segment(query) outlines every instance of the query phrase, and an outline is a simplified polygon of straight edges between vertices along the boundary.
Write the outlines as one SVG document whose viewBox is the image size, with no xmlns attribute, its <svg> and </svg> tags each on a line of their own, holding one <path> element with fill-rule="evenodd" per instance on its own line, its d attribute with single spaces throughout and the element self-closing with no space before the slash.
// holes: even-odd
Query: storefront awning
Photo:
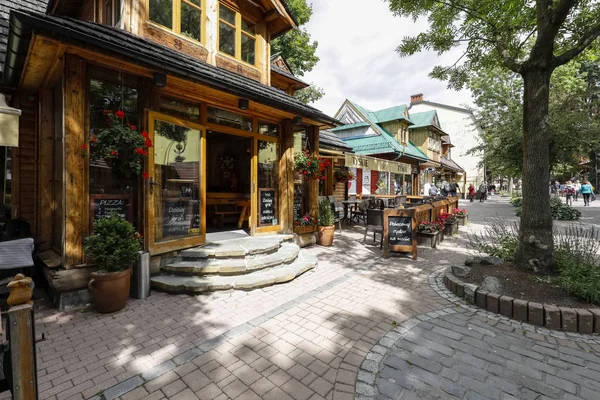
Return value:
<svg viewBox="0 0 600 400">
<path fill-rule="evenodd" d="M 387 160 L 371 157 L 353 154 L 346 154 L 345 159 L 345 163 L 347 167 L 352 167 L 356 168 L 373 170 L 375 171 L 388 172 L 396 174 L 400 174 L 411 175 L 411 165 L 403 163 Z"/>
</svg>

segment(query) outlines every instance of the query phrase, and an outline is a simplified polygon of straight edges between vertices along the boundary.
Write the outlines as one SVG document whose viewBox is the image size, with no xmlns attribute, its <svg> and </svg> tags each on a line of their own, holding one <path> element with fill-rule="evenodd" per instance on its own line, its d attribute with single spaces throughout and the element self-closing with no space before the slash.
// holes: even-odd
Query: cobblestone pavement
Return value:
<svg viewBox="0 0 600 400">
<path fill-rule="evenodd" d="M 46 333 L 48 340 L 37 345 L 40 394 L 41 399 L 119 398 L 124 399 L 253 399 L 355 399 L 359 368 L 380 340 L 399 324 L 435 311 L 459 309 L 450 300 L 439 295 L 428 281 L 431 274 L 453 263 L 461 263 L 467 255 L 464 236 L 448 238 L 437 250 L 420 247 L 418 261 L 400 257 L 384 260 L 380 250 L 371 240 L 362 245 L 362 228 L 356 227 L 337 234 L 332 248 L 313 247 L 307 250 L 319 258 L 318 268 L 288 283 L 249 292 L 233 291 L 197 296 L 171 295 L 155 292 L 146 300 L 131 300 L 126 309 L 113 315 L 101 315 L 94 312 L 58 312 L 42 303 L 37 303 L 37 331 Z M 472 224 L 468 229 L 478 229 L 483 218 L 493 211 L 510 215 L 512 208 L 499 198 L 484 204 L 460 202 L 470 210 Z M 450 318 L 477 319 L 477 315 L 462 311 L 438 317 L 436 321 L 454 326 L 459 335 L 466 324 L 452 323 Z M 487 338 L 510 346 L 510 335 L 489 324 L 496 336 Z M 597 381 L 595 370 L 587 364 L 590 375 L 588 379 Z M 579 345 L 565 338 L 561 346 Z M 568 356 L 565 360 L 556 358 L 564 363 L 575 363 Z"/>
</svg>

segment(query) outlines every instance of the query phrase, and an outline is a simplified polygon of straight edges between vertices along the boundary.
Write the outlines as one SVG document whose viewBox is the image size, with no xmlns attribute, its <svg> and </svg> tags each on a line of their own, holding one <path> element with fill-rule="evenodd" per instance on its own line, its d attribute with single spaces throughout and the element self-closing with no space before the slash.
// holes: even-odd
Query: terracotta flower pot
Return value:
<svg viewBox="0 0 600 400">
<path fill-rule="evenodd" d="M 132 273 L 132 268 L 123 271 L 111 273 L 98 273 L 94 272 L 88 286 L 94 299 L 96 310 L 101 313 L 110 313 L 123 309 L 127 303 L 130 290 L 130 277 Z"/>
<path fill-rule="evenodd" d="M 319 239 L 319 245 L 324 246 L 331 246 L 333 242 L 334 236 L 335 227 L 336 226 L 333 225 L 329 226 L 320 226 L 318 227 Z"/>
</svg>

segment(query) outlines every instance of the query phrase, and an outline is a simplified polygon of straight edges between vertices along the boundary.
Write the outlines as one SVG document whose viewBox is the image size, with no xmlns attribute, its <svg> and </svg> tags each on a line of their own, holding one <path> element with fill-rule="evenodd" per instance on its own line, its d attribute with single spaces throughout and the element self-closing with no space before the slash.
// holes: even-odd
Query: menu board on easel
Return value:
<svg viewBox="0 0 600 400">
<path fill-rule="evenodd" d="M 112 213 L 116 213 L 128 221 L 133 224 L 133 214 L 132 210 L 133 196 L 132 194 L 92 194 L 90 197 L 90 210 L 89 214 L 90 234 L 93 230 L 93 223 L 95 220 L 104 218 L 108 216 Z"/>
<path fill-rule="evenodd" d="M 411 253 L 413 259 L 417 259 L 416 224 L 414 217 L 414 210 L 408 209 L 385 209 L 384 214 L 384 257 L 388 258 L 391 252 L 398 252 Z"/>
<path fill-rule="evenodd" d="M 277 194 L 275 189 L 271 188 L 259 188 L 258 191 L 259 196 L 258 199 L 258 226 L 270 226 L 277 225 Z"/>
</svg>

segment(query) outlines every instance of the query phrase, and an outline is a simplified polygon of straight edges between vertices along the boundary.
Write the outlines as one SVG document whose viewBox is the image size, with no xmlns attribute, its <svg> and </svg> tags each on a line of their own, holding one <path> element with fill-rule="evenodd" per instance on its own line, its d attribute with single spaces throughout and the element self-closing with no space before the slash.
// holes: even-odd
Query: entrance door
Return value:
<svg viewBox="0 0 600 400">
<path fill-rule="evenodd" d="M 148 156 L 147 205 L 147 233 L 149 249 L 152 255 L 191 247 L 205 242 L 206 223 L 205 218 L 205 175 L 204 171 L 205 147 L 205 130 L 203 126 L 154 112 L 149 112 L 149 137 L 154 142 Z"/>
</svg>

